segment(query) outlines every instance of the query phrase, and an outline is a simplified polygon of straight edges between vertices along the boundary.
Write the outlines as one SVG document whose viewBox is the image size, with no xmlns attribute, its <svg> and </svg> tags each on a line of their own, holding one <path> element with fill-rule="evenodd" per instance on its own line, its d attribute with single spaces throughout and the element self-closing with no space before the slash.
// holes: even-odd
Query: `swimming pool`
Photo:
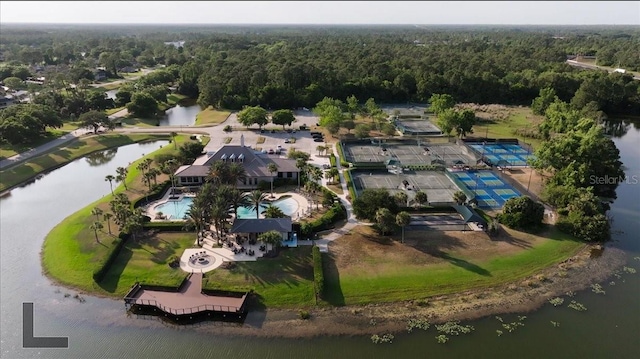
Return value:
<svg viewBox="0 0 640 359">
<path fill-rule="evenodd" d="M 179 200 L 171 200 L 155 207 L 156 213 L 161 212 L 168 217 L 166 219 L 175 220 L 185 219 L 184 218 L 192 203 L 194 197 L 184 196 Z M 286 215 L 290 216 L 297 212 L 299 206 L 297 201 L 292 198 L 286 198 L 272 202 L 273 205 L 281 209 Z M 245 219 L 249 219 L 256 218 L 256 214 L 255 209 L 251 209 L 250 207 L 240 207 L 238 210 L 238 218 Z M 267 207 L 269 203 L 263 203 L 260 207 L 260 212 L 263 212 Z"/>
<path fill-rule="evenodd" d="M 285 198 L 271 203 L 271 204 L 281 209 L 285 215 L 290 216 L 297 212 L 299 206 L 297 201 L 292 198 Z M 242 219 L 256 219 L 256 213 L 255 208 L 240 207 L 237 212 L 237 218 Z M 260 207 L 260 214 L 268 207 L 268 203 L 263 203 Z"/>
</svg>

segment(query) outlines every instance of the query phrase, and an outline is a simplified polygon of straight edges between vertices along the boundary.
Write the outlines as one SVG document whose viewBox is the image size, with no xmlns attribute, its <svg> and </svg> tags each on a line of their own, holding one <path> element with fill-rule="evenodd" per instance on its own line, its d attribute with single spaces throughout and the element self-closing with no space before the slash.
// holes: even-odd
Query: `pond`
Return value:
<svg viewBox="0 0 640 359">
<path fill-rule="evenodd" d="M 196 104 L 187 106 L 177 105 L 174 107 L 167 110 L 165 116 L 159 122 L 160 126 L 191 126 L 195 124 L 196 116 L 201 110 L 199 105 Z"/>
</svg>

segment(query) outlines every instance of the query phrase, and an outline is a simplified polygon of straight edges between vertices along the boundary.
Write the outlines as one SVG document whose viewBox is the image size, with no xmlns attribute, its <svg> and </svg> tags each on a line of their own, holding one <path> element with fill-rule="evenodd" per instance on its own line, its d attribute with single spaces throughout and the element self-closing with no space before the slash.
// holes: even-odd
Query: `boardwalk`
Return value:
<svg viewBox="0 0 640 359">
<path fill-rule="evenodd" d="M 182 287 L 179 292 L 169 292 L 145 289 L 136 286 L 125 298 L 126 304 L 147 305 L 154 306 L 167 313 L 176 315 L 191 314 L 208 311 L 239 313 L 243 312 L 246 298 L 246 294 L 240 297 L 207 295 L 202 293 L 202 273 L 193 273 Z"/>
</svg>

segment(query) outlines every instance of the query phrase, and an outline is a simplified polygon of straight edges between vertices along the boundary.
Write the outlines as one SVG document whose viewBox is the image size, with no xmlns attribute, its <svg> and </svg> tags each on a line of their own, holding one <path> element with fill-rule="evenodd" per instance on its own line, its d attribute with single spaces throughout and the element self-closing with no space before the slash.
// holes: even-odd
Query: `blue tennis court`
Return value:
<svg viewBox="0 0 640 359">
<path fill-rule="evenodd" d="M 506 183 L 491 171 L 456 171 L 458 172 L 450 172 L 459 179 L 467 188 L 471 192 L 475 194 L 479 207 L 497 209 L 502 208 L 505 201 L 511 198 L 522 195 L 510 185 Z"/>
<path fill-rule="evenodd" d="M 527 166 L 527 159 L 533 157 L 528 150 L 517 144 L 489 143 L 484 144 L 482 143 L 468 143 L 466 144 L 478 153 L 478 154 L 483 155 L 490 161 L 492 165 L 497 165 L 501 161 L 507 161 L 512 166 Z"/>
</svg>

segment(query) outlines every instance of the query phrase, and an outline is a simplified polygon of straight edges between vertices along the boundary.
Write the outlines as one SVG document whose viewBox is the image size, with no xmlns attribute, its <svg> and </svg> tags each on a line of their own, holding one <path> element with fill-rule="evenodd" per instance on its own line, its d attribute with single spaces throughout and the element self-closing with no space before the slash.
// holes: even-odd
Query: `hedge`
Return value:
<svg viewBox="0 0 640 359">
<path fill-rule="evenodd" d="M 379 162 L 356 162 L 354 163 L 353 164 L 353 169 L 358 169 L 377 170 L 386 170 L 387 166 L 383 163 Z"/>
<path fill-rule="evenodd" d="M 324 289 L 324 277 L 323 272 L 322 257 L 318 247 L 314 245 L 312 249 L 313 267 L 314 273 L 314 277 L 315 291 L 316 297 L 321 297 L 323 293 Z"/>
<path fill-rule="evenodd" d="M 329 157 L 330 162 L 330 166 L 333 167 L 337 167 L 337 161 L 336 157 L 332 152 Z"/>
<path fill-rule="evenodd" d="M 356 190 L 355 190 L 353 181 L 351 175 L 351 170 L 344 170 L 344 175 L 351 201 L 352 203 L 356 198 Z"/>
<path fill-rule="evenodd" d="M 129 234 L 121 232 L 118 236 L 118 241 L 115 246 L 111 250 L 111 252 L 107 255 L 103 261 L 102 265 L 97 268 L 93 273 L 93 280 L 97 283 L 101 282 L 104 276 L 109 269 L 114 260 L 116 259 L 125 243 L 129 239 Z"/>
<path fill-rule="evenodd" d="M 143 223 L 143 229 L 155 229 L 160 231 L 169 232 L 179 232 L 184 231 L 186 222 L 182 221 L 181 222 L 177 221 L 169 221 L 165 222 L 149 222 Z"/>
<path fill-rule="evenodd" d="M 445 170 L 445 166 L 434 164 L 436 165 L 431 164 L 433 165 L 409 165 L 403 166 L 406 168 L 410 170 L 418 171 L 425 170 L 432 171 L 436 171 L 441 170 L 439 171 Z"/>
<path fill-rule="evenodd" d="M 302 223 L 301 228 L 301 235 L 308 238 L 311 234 L 332 228 L 335 223 L 343 219 L 346 219 L 346 210 L 341 203 L 335 203 L 330 209 L 319 218 L 310 222 L 306 222 Z"/>
<path fill-rule="evenodd" d="M 132 208 L 137 208 L 162 198 L 171 185 L 171 180 L 164 181 L 166 182 L 155 185 L 150 192 L 146 195 L 139 198 L 132 203 Z"/>
</svg>

